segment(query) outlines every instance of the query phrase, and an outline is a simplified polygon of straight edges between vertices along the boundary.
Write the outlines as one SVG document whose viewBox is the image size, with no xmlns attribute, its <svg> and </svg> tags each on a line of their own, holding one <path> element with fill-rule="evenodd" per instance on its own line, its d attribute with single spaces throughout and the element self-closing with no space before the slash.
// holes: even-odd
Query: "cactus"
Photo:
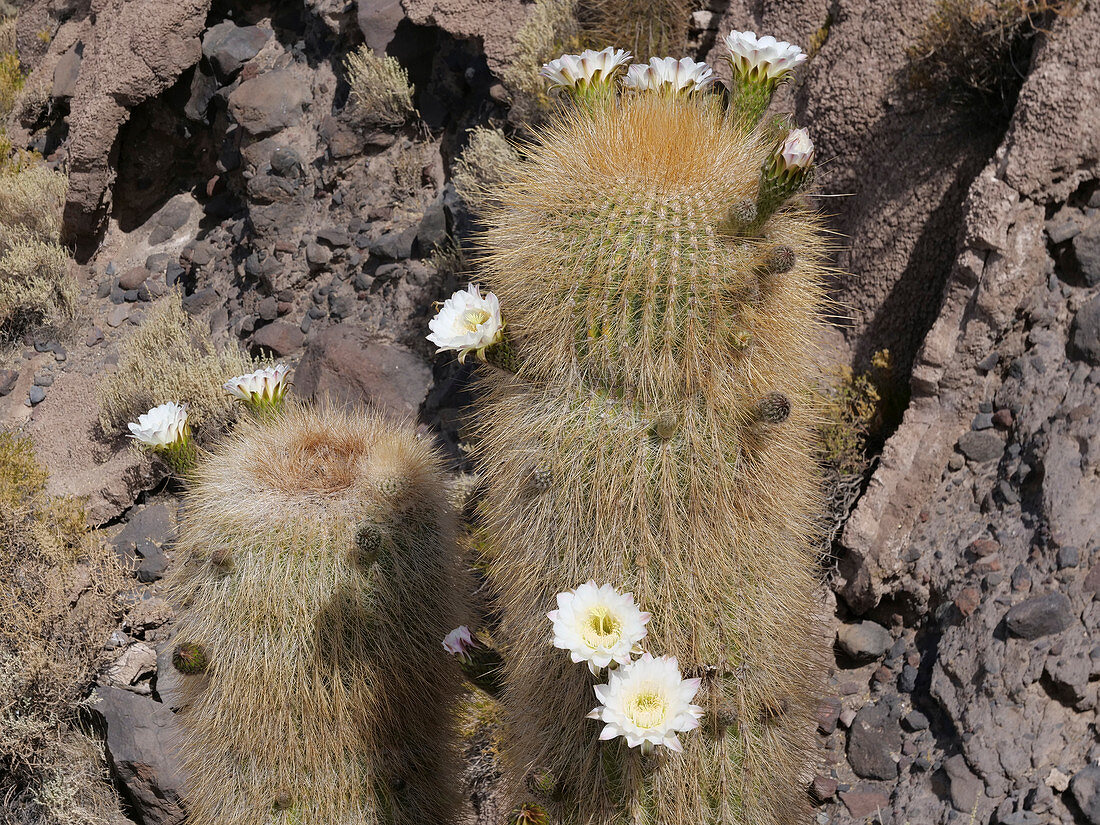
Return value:
<svg viewBox="0 0 1100 825">
<path fill-rule="evenodd" d="M 454 546 L 454 516 L 437 456 L 409 428 L 390 425 L 379 417 L 289 404 L 284 412 L 242 422 L 226 441 L 200 460 L 192 475 L 178 547 L 186 561 L 172 588 L 181 609 L 174 660 L 183 680 L 184 763 L 193 785 L 188 802 L 193 825 L 276 825 L 311 822 L 347 825 L 396 825 L 454 821 L 456 758 L 450 707 L 462 677 L 440 642 L 461 617 L 464 583 Z"/>
<path fill-rule="evenodd" d="M 818 617 L 816 560 L 811 544 L 821 505 L 812 434 L 817 414 L 814 385 L 825 272 L 822 223 L 795 192 L 810 179 L 804 137 L 761 120 L 760 92 L 748 113 L 727 106 L 704 66 L 670 60 L 630 69 L 620 95 L 581 94 L 539 133 L 486 214 L 481 280 L 499 299 L 515 374 L 485 368 L 479 447 L 487 478 L 482 518 L 493 543 L 490 578 L 499 596 L 505 662 L 505 767 L 515 804 L 541 806 L 561 825 L 679 825 L 687 823 L 774 825 L 804 821 L 812 726 L 826 646 Z M 593 687 L 604 681 L 551 645 L 548 615 L 558 594 L 588 581 L 614 583 L 652 614 L 644 644 L 654 655 L 675 656 L 685 677 L 697 678 L 701 728 L 681 735 L 683 753 L 629 747 L 622 737 L 599 742 L 600 724 L 585 718 L 596 703 Z"/>
</svg>

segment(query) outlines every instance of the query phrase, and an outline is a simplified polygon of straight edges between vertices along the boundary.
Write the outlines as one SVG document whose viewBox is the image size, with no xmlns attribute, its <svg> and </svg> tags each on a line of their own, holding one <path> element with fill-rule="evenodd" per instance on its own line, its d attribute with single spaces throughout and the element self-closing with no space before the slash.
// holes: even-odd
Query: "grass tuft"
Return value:
<svg viewBox="0 0 1100 825">
<path fill-rule="evenodd" d="M 413 100 L 414 89 L 409 82 L 408 74 L 395 58 L 388 56 L 380 56 L 364 44 L 348 55 L 344 64 L 351 90 L 351 100 L 366 123 L 376 126 L 394 126 L 405 122 L 415 111 Z"/>
</svg>

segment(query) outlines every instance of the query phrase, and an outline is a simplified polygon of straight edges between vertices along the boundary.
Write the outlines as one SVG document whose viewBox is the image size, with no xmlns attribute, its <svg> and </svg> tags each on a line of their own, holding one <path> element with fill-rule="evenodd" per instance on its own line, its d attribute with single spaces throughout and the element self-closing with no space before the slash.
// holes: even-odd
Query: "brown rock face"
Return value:
<svg viewBox="0 0 1100 825">
<path fill-rule="evenodd" d="M 431 383 L 431 370 L 419 356 L 390 344 L 366 340 L 351 327 L 337 326 L 327 330 L 310 344 L 294 378 L 296 391 L 302 396 L 345 403 L 367 403 L 402 417 L 415 417 Z"/>
<path fill-rule="evenodd" d="M 198 62 L 201 52 L 199 41 L 211 0 L 143 0 L 139 3 L 122 0 L 96 0 L 91 11 L 95 16 L 95 25 L 89 28 L 79 74 L 72 93 L 69 127 L 70 187 L 64 213 L 64 239 L 75 246 L 79 259 L 89 256 L 109 214 L 117 154 L 116 139 L 120 128 L 128 119 L 132 108 L 169 88 L 184 70 Z"/>
</svg>

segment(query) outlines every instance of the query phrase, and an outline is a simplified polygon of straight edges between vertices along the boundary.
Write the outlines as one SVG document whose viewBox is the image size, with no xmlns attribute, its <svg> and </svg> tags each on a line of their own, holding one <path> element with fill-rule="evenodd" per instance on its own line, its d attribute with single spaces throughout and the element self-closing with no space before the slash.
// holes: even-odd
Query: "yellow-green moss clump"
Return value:
<svg viewBox="0 0 1100 825">
<path fill-rule="evenodd" d="M 169 401 L 188 403 L 188 420 L 198 439 L 203 440 L 223 428 L 236 417 L 238 405 L 221 387 L 231 377 L 253 371 L 260 365 L 231 343 L 220 349 L 215 346 L 206 328 L 183 310 L 180 293 L 172 293 L 159 302 L 139 329 L 129 337 L 121 349 L 117 371 L 102 380 L 97 391 L 101 412 L 101 424 L 107 432 L 123 432 L 127 424 L 153 407 Z"/>
<path fill-rule="evenodd" d="M 392 126 L 402 124 L 415 111 L 412 98 L 414 90 L 409 81 L 408 75 L 395 58 L 384 55 L 380 56 L 364 44 L 345 58 L 345 69 L 350 87 L 350 97 L 358 112 L 367 124 Z"/>
<path fill-rule="evenodd" d="M 104 825 L 122 821 L 114 791 L 105 778 L 101 750 L 78 729 L 77 718 L 95 674 L 104 662 L 104 642 L 115 624 L 116 596 L 125 581 L 110 548 L 87 534 L 83 509 L 78 502 L 46 494 L 46 470 L 36 462 L 30 440 L 5 430 L 0 433 L 0 795 L 13 822 L 41 825 Z"/>
</svg>

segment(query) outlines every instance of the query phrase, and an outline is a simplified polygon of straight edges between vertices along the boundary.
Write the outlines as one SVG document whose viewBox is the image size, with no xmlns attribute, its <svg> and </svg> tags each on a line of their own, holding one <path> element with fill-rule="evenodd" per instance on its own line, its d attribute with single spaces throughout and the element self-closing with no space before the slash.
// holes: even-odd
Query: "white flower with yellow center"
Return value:
<svg viewBox="0 0 1100 825">
<path fill-rule="evenodd" d="M 558 609 L 546 614 L 553 624 L 553 643 L 555 647 L 569 651 L 573 662 L 586 662 L 594 675 L 613 661 L 624 665 L 631 661 L 632 654 L 641 652 L 639 644 L 646 634 L 645 624 L 650 620 L 650 614 L 640 610 L 629 593 L 622 593 L 609 584 L 598 585 L 592 580 L 573 590 L 557 594 Z"/>
<path fill-rule="evenodd" d="M 135 440 L 150 448 L 165 448 L 187 440 L 189 433 L 187 425 L 187 405 L 169 402 L 153 408 L 144 414 L 140 415 L 137 422 L 131 422 L 127 425 Z"/>
<path fill-rule="evenodd" d="M 683 751 L 677 734 L 699 727 L 703 709 L 691 703 L 700 685 L 700 678 L 682 679 L 675 657 L 652 658 L 647 652 L 639 660 L 609 672 L 609 683 L 594 686 L 595 693 L 601 704 L 587 715 L 589 717 L 606 723 L 599 736 L 601 741 L 623 736 L 630 748 L 641 746 L 643 753 L 648 753 L 658 744 L 677 752 Z"/>
<path fill-rule="evenodd" d="M 624 88 L 638 92 L 647 91 L 696 92 L 704 90 L 714 82 L 715 78 L 713 71 L 707 64 L 696 62 L 687 57 L 677 60 L 671 57 L 659 58 L 654 57 L 650 59 L 648 64 L 633 64 L 628 67 L 623 83 Z"/>
<path fill-rule="evenodd" d="M 807 59 L 807 55 L 796 45 L 766 35 L 758 38 L 753 31 L 732 31 L 724 40 L 730 53 L 729 59 L 734 69 L 734 74 L 748 80 L 766 80 L 779 81 L 789 75 L 791 71 Z"/>
<path fill-rule="evenodd" d="M 469 662 L 470 658 L 469 651 L 476 647 L 468 626 L 461 625 L 449 632 L 445 637 L 443 641 L 443 648 L 449 653 L 457 656 L 460 660 Z"/>
<path fill-rule="evenodd" d="M 224 390 L 235 398 L 247 403 L 260 404 L 258 403 L 275 404 L 280 402 L 288 391 L 290 385 L 287 379 L 290 369 L 287 365 L 279 364 L 273 367 L 261 369 L 248 374 L 233 377 L 223 385 Z"/>
<path fill-rule="evenodd" d="M 806 128 L 799 128 L 790 131 L 785 139 L 779 147 L 776 156 L 778 165 L 785 171 L 807 170 L 813 162 L 815 151 L 814 146 Z"/>
<path fill-rule="evenodd" d="M 429 322 L 430 333 L 426 338 L 438 347 L 437 352 L 458 351 L 461 363 L 470 352 L 476 352 L 479 358 L 485 360 L 485 349 L 502 341 L 504 326 L 497 297 L 491 291 L 482 296 L 478 285 L 470 285 L 467 291 L 458 291 L 445 301 L 437 315 Z"/>
<path fill-rule="evenodd" d="M 610 86 L 611 81 L 621 68 L 629 62 L 633 56 L 624 50 L 608 47 L 600 51 L 586 50 L 578 55 L 565 54 L 543 65 L 540 71 L 540 75 L 550 81 L 550 88 L 566 88 L 584 92 L 589 86 Z"/>
</svg>

